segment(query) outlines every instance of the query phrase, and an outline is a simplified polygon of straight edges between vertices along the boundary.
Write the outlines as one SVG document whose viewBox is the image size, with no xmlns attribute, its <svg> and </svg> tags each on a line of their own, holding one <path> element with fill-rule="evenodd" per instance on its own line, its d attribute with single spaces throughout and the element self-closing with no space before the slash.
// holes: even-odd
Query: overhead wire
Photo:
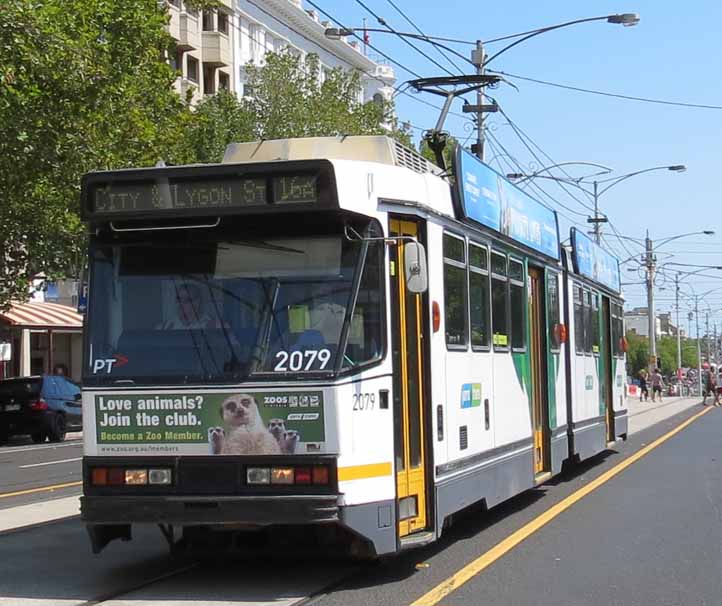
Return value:
<svg viewBox="0 0 722 606">
<path fill-rule="evenodd" d="M 454 76 L 455 74 L 439 63 L 416 45 L 405 36 L 401 35 L 398 31 L 393 28 L 381 17 L 371 9 L 361 0 L 355 0 L 355 2 L 363 8 L 376 19 L 379 24 L 387 28 L 389 32 L 395 35 L 403 42 L 443 71 L 445 71 L 449 76 Z M 368 43 L 365 40 L 364 43 Z"/>
<path fill-rule="evenodd" d="M 429 38 L 404 11 L 398 7 L 396 3 L 392 0 L 386 0 L 388 4 L 390 4 L 418 33 L 427 38 Z M 463 74 L 463 71 L 438 45 L 434 44 L 434 47 L 440 55 L 446 59 L 457 71 Z"/>
<path fill-rule="evenodd" d="M 692 103 L 688 102 L 681 102 L 651 98 L 620 94 L 568 85 L 517 75 L 502 71 L 488 69 L 489 72 L 505 76 L 511 78 L 562 89 L 608 97 L 654 104 L 700 109 L 722 110 L 722 106 L 718 105 Z"/>
<path fill-rule="evenodd" d="M 421 78 L 421 75 L 392 58 L 372 44 L 367 43 L 367 46 L 392 63 L 417 78 Z M 306 2 L 343 29 L 349 29 L 341 22 L 335 18 L 312 0 L 306 0 Z M 353 37 L 362 42 L 364 42 L 363 38 L 354 32 L 352 32 Z"/>
<path fill-rule="evenodd" d="M 491 131 L 487 133 L 492 147 L 496 152 L 499 147 L 503 153 L 497 153 L 496 156 L 500 158 L 506 157 L 510 159 L 513 164 L 506 162 L 507 166 L 510 166 L 512 171 L 516 168 L 516 170 L 523 170 L 523 168 L 518 160 L 511 154 Z M 537 183 L 532 183 L 531 188 L 537 191 L 539 195 L 551 200 L 552 204 L 561 206 L 570 212 L 576 214 L 580 214 L 561 203 Z M 584 228 L 585 226 L 580 223 L 576 220 L 570 217 L 563 212 L 551 206 L 540 199 L 539 202 L 547 208 L 558 213 L 568 221 L 574 225 Z"/>
</svg>

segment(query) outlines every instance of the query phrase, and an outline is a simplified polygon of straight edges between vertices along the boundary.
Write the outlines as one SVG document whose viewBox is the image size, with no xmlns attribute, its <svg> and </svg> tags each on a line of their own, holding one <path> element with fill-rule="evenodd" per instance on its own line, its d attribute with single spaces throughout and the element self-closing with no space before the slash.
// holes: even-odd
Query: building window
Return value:
<svg viewBox="0 0 722 606">
<path fill-rule="evenodd" d="M 214 16 L 212 11 L 203 11 L 202 26 L 202 31 L 214 31 Z"/>
<path fill-rule="evenodd" d="M 491 257 L 492 287 L 492 320 L 493 342 L 495 350 L 507 350 L 509 346 L 509 331 L 507 306 L 508 300 L 508 282 L 506 257 L 503 253 L 492 252 Z"/>
<path fill-rule="evenodd" d="M 219 82 L 218 86 L 219 90 L 224 90 L 228 91 L 230 89 L 229 82 L 229 75 L 219 70 Z"/>
<path fill-rule="evenodd" d="M 248 29 L 248 33 L 250 44 L 250 60 L 255 61 L 259 58 L 261 45 L 260 42 L 260 27 L 256 24 L 249 24 Z"/>
<path fill-rule="evenodd" d="M 471 340 L 472 348 L 488 348 L 490 344 L 490 292 L 487 249 L 470 243 L 469 248 L 469 287 Z"/>
<path fill-rule="evenodd" d="M 583 292 L 580 286 L 575 285 L 573 288 L 574 309 L 575 337 L 575 351 L 580 354 L 584 354 L 584 323 L 583 300 Z"/>
<path fill-rule="evenodd" d="M 187 56 L 187 79 L 193 82 L 198 83 L 198 60 L 191 56 Z"/>
<path fill-rule="evenodd" d="M 203 72 L 203 90 L 204 94 L 208 95 L 216 93 L 215 84 L 215 68 L 204 63 Z"/>
<path fill-rule="evenodd" d="M 229 28 L 229 15 L 223 11 L 219 11 L 217 15 L 217 29 L 219 32 L 227 35 Z"/>
<path fill-rule="evenodd" d="M 509 266 L 510 301 L 512 349 L 517 350 L 524 350 L 526 347 L 526 317 L 524 271 L 524 267 L 522 263 L 518 261 L 509 259 Z"/>
<path fill-rule="evenodd" d="M 466 264 L 464 239 L 444 233 L 443 240 L 444 270 L 444 300 L 446 343 L 451 348 L 461 348 L 466 349 L 467 341 L 467 334 L 466 325 L 467 319 Z"/>
</svg>

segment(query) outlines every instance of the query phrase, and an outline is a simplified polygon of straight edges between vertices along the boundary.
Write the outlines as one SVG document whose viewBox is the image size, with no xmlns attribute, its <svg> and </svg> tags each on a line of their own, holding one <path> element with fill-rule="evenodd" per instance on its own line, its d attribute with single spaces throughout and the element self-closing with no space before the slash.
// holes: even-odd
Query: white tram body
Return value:
<svg viewBox="0 0 722 606">
<path fill-rule="evenodd" d="M 571 248 L 560 247 L 554 213 L 545 228 L 554 229 L 553 244 L 538 250 L 468 216 L 460 193 L 463 169 L 504 180 L 489 168 L 457 152 L 455 186 L 425 159 L 382 136 L 271 141 L 230 145 L 222 165 L 92 173 L 83 184 L 83 209 L 93 229 L 83 403 L 85 431 L 83 516 L 96 552 L 114 538 L 129 539 L 132 524 L 155 523 L 165 527 L 229 529 L 311 525 L 347 529 L 378 556 L 437 539 L 453 514 L 477 501 L 491 507 L 560 473 L 563 463 L 590 457 L 627 435 L 619 276 L 598 271 L 615 262 L 580 234 L 573 235 Z M 209 380 L 208 358 L 227 350 L 250 351 L 248 364 L 258 370 L 259 343 L 283 324 L 294 337 L 313 320 L 305 300 L 276 305 L 285 271 L 295 279 L 320 271 L 327 279 L 333 272 L 315 267 L 339 248 L 364 251 L 365 273 L 353 278 L 347 305 L 327 304 L 325 310 L 339 316 L 339 351 L 297 344 L 278 351 L 270 365 L 236 380 Z M 270 314 L 234 310 L 241 299 L 231 285 L 215 306 L 218 321 L 184 331 L 180 325 L 162 335 L 149 330 L 165 322 L 165 300 L 195 295 L 188 282 L 210 284 L 197 277 L 210 268 L 218 283 L 232 279 L 264 284 L 259 301 L 272 301 Z M 275 410 L 288 427 L 302 428 L 263 451 L 233 450 L 228 445 L 234 426 L 224 412 L 226 406 L 240 407 L 246 394 L 256 401 L 264 430 Z M 344 225 L 342 244 L 311 244 L 305 265 L 295 263 L 293 241 L 266 236 L 250 247 L 255 231 L 271 230 L 261 209 L 245 216 L 247 202 L 272 206 L 279 229 L 311 234 L 327 217 L 313 206 L 324 199 L 324 187 L 329 188 L 328 221 Z M 245 179 L 241 205 L 223 206 L 203 177 L 233 167 Z M 200 376 L 164 374 L 188 346 L 207 361 Z M 199 269 L 210 245 L 195 242 L 233 220 L 238 242 L 226 235 L 211 261 Z M 142 251 L 157 234 L 166 239 L 157 259 L 136 259 L 128 241 Z M 312 170 L 321 161 L 327 178 L 294 182 L 273 176 Z M 373 318 L 373 305 L 381 308 L 378 339 L 360 329 Z M 194 177 L 186 200 L 180 200 L 175 179 L 183 179 L 186 172 Z M 178 275 L 169 277 L 175 256 L 189 255 Z M 263 274 L 277 256 L 280 277 Z M 355 366 L 353 352 L 363 350 L 368 362 Z M 372 250 L 379 250 L 378 276 L 373 276 Z M 144 207 L 144 179 L 155 184 Z M 143 367 L 158 365 L 158 376 L 150 377 Z M 151 320 L 133 310 L 140 300 Z M 322 354 L 333 361 L 314 368 Z M 428 283 L 420 288 L 410 286 L 417 277 Z M 379 288 L 361 289 L 378 277 Z M 362 234 L 356 225 L 372 225 Z"/>
</svg>

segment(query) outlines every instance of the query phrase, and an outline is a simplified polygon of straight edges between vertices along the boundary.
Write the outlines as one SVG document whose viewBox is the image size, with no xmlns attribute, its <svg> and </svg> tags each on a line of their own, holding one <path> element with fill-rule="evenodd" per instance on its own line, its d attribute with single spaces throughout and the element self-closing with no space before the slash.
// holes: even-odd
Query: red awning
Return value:
<svg viewBox="0 0 722 606">
<path fill-rule="evenodd" d="M 0 311 L 0 320 L 15 326 L 29 328 L 42 328 L 82 330 L 83 326 L 83 317 L 72 307 L 55 303 L 43 302 L 29 302 L 27 303 L 12 303 L 10 308 L 5 311 Z"/>
</svg>

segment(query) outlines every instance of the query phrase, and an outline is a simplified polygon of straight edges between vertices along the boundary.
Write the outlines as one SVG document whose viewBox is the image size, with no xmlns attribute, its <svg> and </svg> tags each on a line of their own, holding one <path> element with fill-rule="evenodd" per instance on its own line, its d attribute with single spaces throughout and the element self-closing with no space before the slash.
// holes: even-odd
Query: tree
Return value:
<svg viewBox="0 0 722 606">
<path fill-rule="evenodd" d="M 83 228 L 78 215 L 79 176 L 91 170 L 153 165 L 158 159 L 183 150 L 181 125 L 188 108 L 172 88 L 176 75 L 166 59 L 173 43 L 165 28 L 168 17 L 163 5 L 155 0 L 46 0 L 40 4 L 31 0 L 4 0 L 0 22 L 0 218 L 2 242 L 0 249 L 0 307 L 13 299 L 26 297 L 31 280 L 41 272 L 50 278 L 76 272 L 84 242 Z"/>
<path fill-rule="evenodd" d="M 635 378 L 639 376 L 639 372 L 648 367 L 649 349 L 649 344 L 647 338 L 639 335 L 635 332 L 630 331 L 626 333 L 628 348 L 626 356 L 627 362 L 627 369 L 628 375 Z"/>
<path fill-rule="evenodd" d="M 443 151 L 444 162 L 447 169 L 451 167 L 452 157 L 458 144 L 458 140 L 452 136 L 448 136 L 447 143 Z M 435 164 L 437 164 L 436 158 L 434 153 L 428 145 L 427 141 L 422 139 L 420 146 L 420 154 Z"/>
</svg>

